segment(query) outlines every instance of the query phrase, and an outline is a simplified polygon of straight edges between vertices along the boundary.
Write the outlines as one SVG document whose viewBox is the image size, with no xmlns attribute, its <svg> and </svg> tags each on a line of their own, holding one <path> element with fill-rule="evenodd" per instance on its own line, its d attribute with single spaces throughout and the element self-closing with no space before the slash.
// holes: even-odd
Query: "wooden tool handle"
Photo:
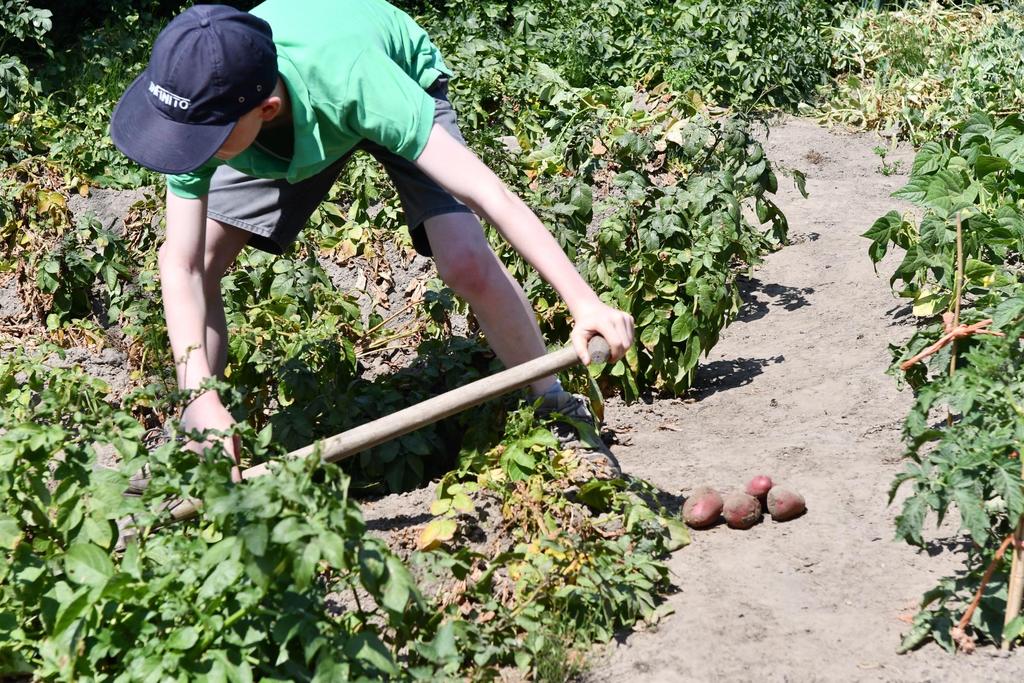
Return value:
<svg viewBox="0 0 1024 683">
<path fill-rule="evenodd" d="M 286 457 L 293 458 L 306 457 L 318 449 L 324 462 L 338 462 L 379 444 L 398 437 L 500 395 L 527 385 L 537 380 L 574 366 L 580 362 L 575 350 L 569 346 L 442 394 L 399 411 L 289 453 Z M 588 349 L 592 363 L 606 363 L 610 355 L 608 344 L 602 337 L 596 336 L 589 340 Z M 198 501 L 184 500 L 173 507 L 172 514 L 176 521 L 194 516 L 198 509 Z M 268 465 L 264 463 L 241 472 L 243 480 L 266 475 L 270 472 Z"/>
<path fill-rule="evenodd" d="M 1024 552 L 1020 549 L 1024 541 L 1024 517 L 1022 517 L 1017 526 L 1014 535 L 1011 569 L 1008 585 L 1007 605 L 1004 622 L 1004 627 L 1008 626 L 1021 614 L 1022 604 L 1024 600 Z M 1009 650 L 1012 642 L 1004 637 L 1001 644 L 1001 649 Z"/>
</svg>

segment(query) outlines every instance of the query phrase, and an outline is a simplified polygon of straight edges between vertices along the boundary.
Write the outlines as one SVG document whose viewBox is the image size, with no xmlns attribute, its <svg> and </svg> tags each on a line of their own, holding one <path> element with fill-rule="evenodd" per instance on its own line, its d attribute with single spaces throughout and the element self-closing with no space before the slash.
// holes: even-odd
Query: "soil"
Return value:
<svg viewBox="0 0 1024 683">
<path fill-rule="evenodd" d="M 124 191 L 98 188 L 93 188 L 87 197 L 83 197 L 77 194 L 72 194 L 69 199 L 68 206 L 77 221 L 90 215 L 100 221 L 105 228 L 116 234 L 122 234 L 124 230 L 124 218 L 133 204 L 145 198 L 148 190 L 142 189 Z"/>
<path fill-rule="evenodd" d="M 653 400 L 629 406 L 611 399 L 605 409 L 615 451 L 625 471 L 659 486 L 675 504 L 700 485 L 739 490 L 754 474 L 765 473 L 805 495 L 807 514 L 784 524 L 766 521 L 744 532 L 721 526 L 693 533 L 693 543 L 669 559 L 677 591 L 667 599 L 675 613 L 647 630 L 625 633 L 593 654 L 587 680 L 593 683 L 627 681 L 863 681 L 1024 680 L 1024 649 L 1007 656 L 988 646 L 971 656 L 950 656 L 933 644 L 903 657 L 894 653 L 923 592 L 960 567 L 963 542 L 954 519 L 927 535 L 933 540 L 924 552 L 892 539 L 897 507 L 887 505 L 888 485 L 901 467 L 900 425 L 912 399 L 886 373 L 889 343 L 910 335 L 913 320 L 887 287 L 892 258 L 873 272 L 861 234 L 888 209 L 909 209 L 890 197 L 906 176 L 882 174 L 874 147 L 885 143 L 875 136 L 828 131 L 807 120 L 787 118 L 773 123 L 765 147 L 775 163 L 807 172 L 810 199 L 802 199 L 793 184 L 781 179 L 778 201 L 791 222 L 791 245 L 772 255 L 743 282 L 747 305 L 700 368 L 691 397 Z M 399 266 L 384 277 L 369 263 L 325 264 L 334 282 L 350 284 L 399 310 L 414 286 L 406 277 L 427 278 L 430 268 L 397 254 L 386 254 L 384 261 Z M 366 503 L 363 508 L 370 530 L 392 540 L 407 538 L 427 520 L 433 485 L 419 490 Z M 78 362 L 120 389 L 122 357 L 112 350 L 102 353 L 80 349 L 70 351 L 65 362 Z M 108 225 L 138 197 L 99 194 L 86 204 Z M 9 286 L 0 287 L 0 319 L 17 314 L 17 297 Z M 886 158 L 908 170 L 913 151 L 896 148 Z"/>
<path fill-rule="evenodd" d="M 0 322 L 18 321 L 24 316 L 25 312 L 24 306 L 19 296 L 17 280 L 13 275 L 9 275 L 0 279 Z"/>
</svg>

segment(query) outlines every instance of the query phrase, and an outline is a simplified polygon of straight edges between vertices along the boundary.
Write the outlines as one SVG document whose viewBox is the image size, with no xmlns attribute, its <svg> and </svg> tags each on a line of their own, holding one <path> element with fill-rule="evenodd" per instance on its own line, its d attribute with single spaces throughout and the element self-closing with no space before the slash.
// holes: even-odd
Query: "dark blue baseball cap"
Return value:
<svg viewBox="0 0 1024 683">
<path fill-rule="evenodd" d="M 155 171 L 170 174 L 186 173 L 197 169 L 210 159 L 224 143 L 240 117 L 257 106 L 272 93 L 278 78 L 276 52 L 270 25 L 254 15 L 223 5 L 196 5 L 180 14 L 163 29 L 156 39 L 147 68 L 126 90 L 113 113 L 110 130 L 114 144 L 129 158 Z"/>
</svg>

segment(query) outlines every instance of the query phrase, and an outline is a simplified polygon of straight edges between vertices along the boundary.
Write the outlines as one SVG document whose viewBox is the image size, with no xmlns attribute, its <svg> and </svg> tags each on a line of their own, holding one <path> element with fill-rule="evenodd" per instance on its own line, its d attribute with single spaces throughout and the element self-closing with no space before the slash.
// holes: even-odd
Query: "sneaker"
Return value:
<svg viewBox="0 0 1024 683">
<path fill-rule="evenodd" d="M 541 418 L 555 417 L 556 421 L 550 425 L 551 430 L 564 448 L 574 449 L 583 460 L 596 468 L 598 478 L 612 479 L 621 477 L 622 473 L 619 463 L 599 435 L 595 419 L 588 406 L 585 397 L 562 390 L 549 392 L 540 397 L 540 403 L 536 410 L 536 415 Z M 558 420 L 559 416 L 566 420 Z"/>
<path fill-rule="evenodd" d="M 144 464 L 143 467 L 130 477 L 127 489 L 125 491 L 125 495 L 140 496 L 145 492 L 150 482 L 151 478 L 150 468 L 148 464 Z"/>
</svg>

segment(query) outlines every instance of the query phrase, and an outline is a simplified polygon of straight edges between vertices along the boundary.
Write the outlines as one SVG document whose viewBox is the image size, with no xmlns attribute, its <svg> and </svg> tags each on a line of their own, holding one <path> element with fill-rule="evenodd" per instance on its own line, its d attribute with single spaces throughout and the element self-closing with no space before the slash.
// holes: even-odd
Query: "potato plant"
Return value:
<svg viewBox="0 0 1024 683">
<path fill-rule="evenodd" d="M 91 678 L 97 680 L 210 676 L 229 679 L 382 676 L 399 671 L 385 640 L 396 650 L 429 618 L 410 574 L 381 542 L 367 537 L 360 514 L 347 495 L 347 479 L 335 468 L 318 469 L 316 460 L 280 463 L 274 476 L 252 486 L 228 486 L 227 461 L 220 453 L 201 460 L 174 442 L 147 451 L 143 427 L 127 410 L 133 402 L 153 399 L 143 392 L 123 407 L 107 401 L 105 386 L 78 370 L 52 370 L 31 357 L 13 353 L 0 364 L 3 473 L 0 482 L 0 539 L 5 559 L 0 577 L 0 619 L 6 624 L 0 647 L 0 671 L 30 673 L 39 678 Z M 167 495 L 197 497 L 204 501 L 203 525 L 149 532 L 166 514 Z M 143 497 L 122 497 L 128 476 L 145 461 L 153 468 L 154 481 Z M 120 525 L 131 524 L 141 531 L 139 541 L 112 555 Z M 343 593 L 356 604 L 339 618 L 330 617 L 331 596 Z M 102 467 L 100 453 L 115 452 L 122 458 L 119 470 Z M 270 444 L 269 431 L 248 440 L 259 450 Z M 375 608 L 363 609 L 353 592 L 357 588 Z M 370 630 L 370 621 L 380 619 L 383 624 Z"/>
<path fill-rule="evenodd" d="M 4 0 L 2 5 L 4 20 L 0 26 L 0 112 L 9 113 L 16 111 L 18 103 L 28 96 L 35 94 L 30 72 L 18 54 L 12 48 L 17 45 L 30 45 L 33 50 L 48 50 L 47 32 L 52 28 L 52 11 L 29 4 L 28 0 Z"/>
<path fill-rule="evenodd" d="M 783 244 L 788 227 L 784 217 L 767 195 L 777 189 L 777 181 L 759 143 L 753 140 L 744 122 L 736 120 L 709 122 L 696 117 L 667 134 L 663 128 L 644 135 L 625 135 L 611 142 L 613 152 L 625 161 L 638 152 L 647 159 L 658 145 L 665 145 L 665 171 L 674 176 L 670 185 L 654 172 L 620 171 L 613 179 L 613 191 L 599 210 L 610 215 L 598 227 L 594 248 L 588 252 L 585 273 L 609 301 L 634 315 L 638 343 L 619 364 L 606 370 L 600 379 L 630 399 L 652 389 L 680 394 L 691 386 L 699 357 L 714 346 L 722 329 L 734 319 L 742 302 L 735 279 L 742 269 L 757 264 L 764 253 Z M 745 204 L 756 205 L 757 220 L 767 223 L 767 228 L 751 223 L 740 208 Z"/>
<path fill-rule="evenodd" d="M 594 482 L 571 453 L 558 451 L 548 430 L 534 423 L 530 408 L 510 416 L 508 433 L 496 447 L 483 430 L 442 489 L 439 503 L 470 489 L 502 499 L 500 528 L 518 529 L 501 549 L 469 549 L 470 521 L 454 518 L 452 533 L 404 561 L 377 537 L 370 537 L 342 470 L 310 460 L 277 460 L 272 475 L 234 486 L 228 477 L 229 461 L 217 450 L 198 458 L 174 439 L 155 447 L 133 411 L 168 399 L 155 385 L 120 402 L 111 399 L 107 386 L 78 369 L 54 369 L 41 356 L 18 352 L 0 359 L 0 626 L 0 676 L 30 675 L 41 680 L 109 680 L 217 678 L 227 680 L 437 679 L 457 674 L 490 680 L 505 666 L 531 671 L 551 665 L 552 652 L 576 652 L 641 619 L 657 620 L 660 598 L 668 588 L 664 554 L 686 543 L 685 531 L 655 503 L 655 491 L 641 482 Z M 194 497 L 204 502 L 201 521 L 166 527 L 168 499 Z M 263 458 L 282 454 L 270 428 L 240 432 L 248 450 Z M 142 496 L 122 496 L 130 475 L 145 462 L 151 467 L 153 481 Z M 119 529 L 133 527 L 139 536 L 122 551 L 116 549 Z M 514 451 L 533 465 L 512 470 L 505 454 Z M 471 513 L 475 505 L 466 495 L 448 508 Z M 581 483 L 577 501 L 562 494 L 572 482 Z"/>
</svg>

